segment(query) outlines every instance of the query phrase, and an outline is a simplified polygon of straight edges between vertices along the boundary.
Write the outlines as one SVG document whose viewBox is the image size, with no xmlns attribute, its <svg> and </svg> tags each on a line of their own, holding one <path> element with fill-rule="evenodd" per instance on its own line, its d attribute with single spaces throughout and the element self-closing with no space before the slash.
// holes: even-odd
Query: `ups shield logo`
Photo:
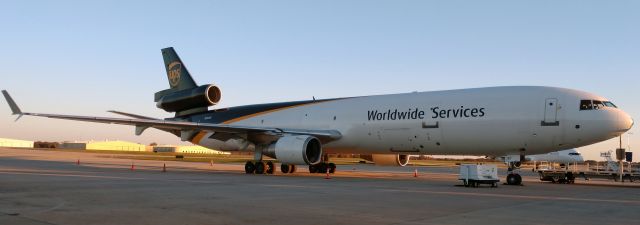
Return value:
<svg viewBox="0 0 640 225">
<path fill-rule="evenodd" d="M 168 69 L 168 77 L 171 87 L 177 87 L 180 81 L 181 73 L 182 66 L 180 62 L 173 62 L 169 64 Z"/>
</svg>

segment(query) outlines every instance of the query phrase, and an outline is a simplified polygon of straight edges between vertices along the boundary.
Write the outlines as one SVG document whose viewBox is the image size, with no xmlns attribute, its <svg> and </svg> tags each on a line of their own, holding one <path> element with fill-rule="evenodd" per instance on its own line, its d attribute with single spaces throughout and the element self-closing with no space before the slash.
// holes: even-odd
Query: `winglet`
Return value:
<svg viewBox="0 0 640 225">
<path fill-rule="evenodd" d="M 15 115 L 23 115 L 22 111 L 20 109 L 15 102 L 11 97 L 7 91 L 6 90 L 2 90 L 2 93 L 4 96 L 12 111 L 12 114 Z"/>
</svg>

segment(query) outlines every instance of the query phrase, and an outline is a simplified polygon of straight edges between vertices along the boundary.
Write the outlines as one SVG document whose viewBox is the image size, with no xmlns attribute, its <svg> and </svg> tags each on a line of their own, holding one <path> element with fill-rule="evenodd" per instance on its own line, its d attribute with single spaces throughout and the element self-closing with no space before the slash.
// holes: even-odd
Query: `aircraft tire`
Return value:
<svg viewBox="0 0 640 225">
<path fill-rule="evenodd" d="M 335 163 L 330 163 L 328 164 L 329 172 L 329 173 L 334 174 L 336 171 L 336 167 Z"/>
<path fill-rule="evenodd" d="M 289 165 L 290 170 L 289 173 L 295 173 L 297 168 L 297 166 L 295 165 Z"/>
<path fill-rule="evenodd" d="M 281 172 L 285 174 L 290 173 L 291 171 L 291 165 L 285 164 L 281 164 Z"/>
<path fill-rule="evenodd" d="M 245 165 L 245 173 L 248 174 L 252 174 L 254 173 L 256 168 L 254 163 L 250 161 L 247 161 Z"/>
<path fill-rule="evenodd" d="M 317 165 L 318 171 L 316 172 L 321 173 L 326 173 L 328 170 L 328 164 L 326 163 L 321 163 Z"/>
<path fill-rule="evenodd" d="M 275 170 L 275 166 L 273 162 L 270 161 L 266 163 L 266 174 L 274 174 Z"/>
<path fill-rule="evenodd" d="M 516 185 L 521 185 L 522 183 L 522 179 L 521 175 L 517 174 L 514 175 L 514 176 L 516 180 L 515 186 Z"/>
<path fill-rule="evenodd" d="M 255 173 L 258 174 L 264 174 L 266 170 L 266 164 L 263 162 L 256 162 L 255 165 Z"/>
<path fill-rule="evenodd" d="M 317 173 L 318 171 L 317 165 L 309 165 L 309 172 L 312 173 Z"/>
<path fill-rule="evenodd" d="M 509 174 L 506 179 L 508 185 L 521 185 L 522 183 L 522 177 L 518 174 Z"/>
</svg>

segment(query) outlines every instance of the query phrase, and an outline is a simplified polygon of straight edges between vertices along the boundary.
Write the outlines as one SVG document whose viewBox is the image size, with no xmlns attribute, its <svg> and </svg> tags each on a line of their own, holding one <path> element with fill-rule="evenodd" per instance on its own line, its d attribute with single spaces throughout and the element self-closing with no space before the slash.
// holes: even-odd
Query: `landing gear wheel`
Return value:
<svg viewBox="0 0 640 225">
<path fill-rule="evenodd" d="M 328 167 L 327 163 L 321 163 L 317 165 L 318 171 L 316 172 L 321 173 L 326 173 L 328 169 Z"/>
<path fill-rule="evenodd" d="M 289 165 L 290 170 L 289 173 L 295 173 L 297 168 L 297 166 L 295 165 Z"/>
<path fill-rule="evenodd" d="M 245 173 L 248 174 L 253 174 L 255 171 L 256 167 L 254 163 L 250 161 L 247 161 L 245 165 Z"/>
<path fill-rule="evenodd" d="M 266 174 L 274 174 L 275 170 L 275 166 L 273 162 L 270 161 L 266 163 Z"/>
<path fill-rule="evenodd" d="M 283 164 L 282 163 L 281 168 L 282 173 L 295 173 L 296 169 L 296 165 L 287 164 Z"/>
<path fill-rule="evenodd" d="M 522 179 L 520 175 L 518 174 L 509 174 L 506 179 L 508 185 L 520 185 L 522 183 Z"/>
<path fill-rule="evenodd" d="M 316 165 L 309 165 L 309 172 L 312 173 L 318 173 L 318 166 Z"/>
<path fill-rule="evenodd" d="M 291 171 L 291 166 L 286 164 L 281 164 L 281 172 L 285 174 L 288 173 L 292 172 Z"/>
<path fill-rule="evenodd" d="M 468 181 L 467 180 L 463 180 L 464 187 L 469 187 L 470 185 Z"/>
<path fill-rule="evenodd" d="M 336 165 L 333 163 L 329 163 L 328 165 L 329 173 L 334 174 L 336 170 Z"/>
<path fill-rule="evenodd" d="M 256 162 L 255 165 L 255 173 L 258 174 L 264 174 L 266 170 L 266 164 L 263 162 Z"/>
</svg>

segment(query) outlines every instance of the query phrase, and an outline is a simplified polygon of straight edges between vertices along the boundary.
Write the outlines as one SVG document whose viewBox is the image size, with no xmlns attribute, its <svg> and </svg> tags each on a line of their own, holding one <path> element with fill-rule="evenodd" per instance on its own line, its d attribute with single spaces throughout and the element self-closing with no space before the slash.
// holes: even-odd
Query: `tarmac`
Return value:
<svg viewBox="0 0 640 225">
<path fill-rule="evenodd" d="M 609 181 L 579 181 L 573 185 L 542 183 L 533 175 L 524 176 L 524 186 L 509 186 L 469 188 L 462 187 L 453 168 L 412 167 L 400 169 L 396 167 L 378 167 L 370 165 L 338 166 L 338 172 L 327 179 L 325 174 L 310 174 L 300 167 L 296 174 L 248 175 L 243 173 L 243 165 L 168 161 L 133 161 L 128 159 L 112 158 L 109 154 L 0 148 L 0 224 L 313 224 L 637 224 L 640 218 L 640 183 L 615 184 Z M 419 170 L 418 177 L 413 177 L 414 168 Z M 166 172 L 161 171 L 166 164 Z"/>
</svg>

